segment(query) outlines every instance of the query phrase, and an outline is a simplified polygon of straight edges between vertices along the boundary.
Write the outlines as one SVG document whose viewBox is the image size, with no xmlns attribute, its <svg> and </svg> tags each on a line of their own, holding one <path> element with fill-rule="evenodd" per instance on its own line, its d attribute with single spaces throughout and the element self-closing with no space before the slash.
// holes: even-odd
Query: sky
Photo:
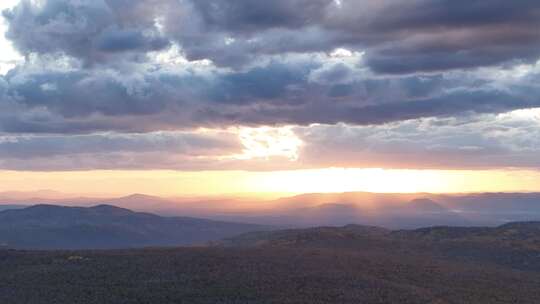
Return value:
<svg viewBox="0 0 540 304">
<path fill-rule="evenodd" d="M 0 49 L 0 191 L 51 189 L 65 192 L 125 194 L 137 192 L 160 195 L 215 195 L 237 193 L 289 193 L 363 191 L 388 192 L 420 192 L 540 191 L 540 5 L 539 1 L 361 0 L 282 0 L 268 1 L 228 0 L 1 0 Z"/>
</svg>

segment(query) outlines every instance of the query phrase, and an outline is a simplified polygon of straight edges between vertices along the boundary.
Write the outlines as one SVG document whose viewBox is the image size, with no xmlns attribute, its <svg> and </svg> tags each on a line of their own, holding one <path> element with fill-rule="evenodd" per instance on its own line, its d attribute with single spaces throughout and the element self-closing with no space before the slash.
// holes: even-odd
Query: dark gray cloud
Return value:
<svg viewBox="0 0 540 304">
<path fill-rule="evenodd" d="M 515 60 L 526 62 L 534 61 L 539 57 L 540 35 L 538 31 L 540 6 L 537 1 L 509 1 L 500 0 L 487 2 L 479 0 L 465 2 L 445 0 L 430 1 L 424 0 L 402 1 L 391 0 L 375 1 L 348 0 L 336 1 L 231 1 L 206 0 L 193 2 L 192 13 L 199 17 L 197 25 L 187 34 L 170 22 L 167 31 L 183 45 L 188 56 L 194 59 L 209 58 L 221 65 L 236 65 L 254 60 L 263 55 L 291 52 L 330 51 L 338 47 L 346 47 L 366 51 L 367 64 L 375 71 L 382 73 L 412 73 L 420 71 L 436 71 L 494 65 Z"/>
<path fill-rule="evenodd" d="M 161 91 L 157 87 L 148 89 L 139 86 L 136 80 L 127 80 L 111 75 L 96 75 L 81 71 L 55 71 L 26 74 L 24 81 L 10 81 L 18 76 L 17 71 L 11 71 L 14 72 L 6 77 L 11 84 L 9 94 L 19 102 L 31 108 L 36 107 L 46 107 L 52 112 L 60 114 L 65 117 L 86 116 L 95 113 L 100 113 L 106 115 L 152 114 L 162 110 L 165 105 Z"/>
<path fill-rule="evenodd" d="M 103 52 L 108 52 L 112 53 L 117 52 L 124 52 L 134 50 L 154 51 L 163 49 L 169 46 L 169 41 L 162 37 L 149 37 L 140 32 L 132 30 L 127 30 L 109 29 L 100 36 L 96 41 L 95 45 L 97 50 Z"/>
<path fill-rule="evenodd" d="M 199 1 L 193 1 L 193 5 L 201 15 L 205 25 L 214 30 L 224 30 L 235 32 L 251 33 L 272 28 L 294 28 L 299 29 L 316 23 L 325 18 L 325 10 L 333 2 L 328 0 L 292 0 L 258 1 L 243 0 L 231 1 L 201 0 Z"/>
<path fill-rule="evenodd" d="M 490 71 L 473 75 L 463 72 L 446 74 L 381 77 L 368 74 L 363 67 L 324 57 L 320 59 L 295 59 L 275 61 L 243 71 L 146 69 L 134 70 L 128 75 L 122 72 L 95 70 L 60 70 L 36 69 L 32 66 L 20 66 L 1 78 L 2 105 L 8 109 L 1 114 L 0 131 L 16 133 L 86 133 L 100 131 L 141 132 L 201 127 L 224 127 L 232 125 L 244 125 L 309 124 L 318 123 L 333 124 L 341 122 L 360 125 L 377 124 L 426 117 L 443 117 L 487 113 L 500 113 L 517 109 L 539 107 L 540 101 L 537 97 L 540 93 L 536 84 L 538 77 L 532 72 L 511 82 L 489 77 Z M 330 59 L 338 62 L 328 64 Z"/>
<path fill-rule="evenodd" d="M 150 51 L 160 50 L 169 47 L 169 40 L 160 34 L 153 20 L 152 14 L 146 15 L 141 12 L 140 1 L 129 2 L 117 0 L 106 1 L 102 0 L 51 0 L 35 2 L 27 0 L 22 0 L 20 4 L 11 10 L 4 11 L 3 15 L 9 23 L 9 29 L 6 36 L 13 41 L 16 48 L 23 54 L 27 55 L 31 53 L 48 54 L 62 53 L 80 59 L 86 64 L 93 64 L 97 62 L 109 62 L 113 60 L 126 60 L 126 56 L 132 60 L 141 60 L 140 55 Z"/>
<path fill-rule="evenodd" d="M 345 0 L 338 1 L 328 0 L 257 1 L 239 0 L 226 1 L 212 0 L 96 0 L 46 0 L 40 6 L 24 0 L 14 9 L 4 13 L 10 25 L 8 35 L 23 54 L 63 52 L 89 63 L 125 59 L 126 54 L 131 55 L 131 60 L 139 60 L 148 52 L 167 48 L 172 41 L 178 43 L 187 57 L 192 60 L 209 59 L 218 65 L 237 67 L 259 60 L 263 56 L 287 53 L 326 52 L 342 47 L 365 51 L 368 66 L 378 73 L 409 73 L 489 66 L 513 61 L 534 62 L 540 55 L 539 13 L 540 4 L 534 0 L 507 1 L 503 0 L 485 1 L 416 0 L 408 1 L 386 0 L 379 1 Z M 113 55 L 123 53 L 122 58 Z"/>
</svg>

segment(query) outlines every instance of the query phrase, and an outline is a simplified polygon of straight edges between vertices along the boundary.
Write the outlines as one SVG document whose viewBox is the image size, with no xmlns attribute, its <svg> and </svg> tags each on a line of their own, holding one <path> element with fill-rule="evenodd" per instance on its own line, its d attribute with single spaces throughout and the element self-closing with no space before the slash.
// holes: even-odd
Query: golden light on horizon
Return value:
<svg viewBox="0 0 540 304">
<path fill-rule="evenodd" d="M 113 195 L 118 196 L 134 193 L 143 193 L 164 196 L 205 196 L 228 195 L 251 195 L 269 197 L 275 197 L 289 194 L 335 192 L 351 192 L 358 191 L 392 193 L 430 192 L 435 193 L 479 192 L 540 191 L 540 173 L 532 170 L 418 170 L 339 168 L 262 172 L 238 171 L 204 171 L 192 172 L 170 171 L 94 171 L 46 172 L 0 171 L 0 191 L 31 191 L 47 189 L 74 194 L 109 196 Z"/>
<path fill-rule="evenodd" d="M 271 192 L 275 191 L 297 193 L 312 193 L 349 192 L 360 191 L 386 193 L 410 193 L 421 192 L 444 193 L 469 192 L 540 191 L 540 173 L 536 171 L 515 170 L 427 170 L 383 169 L 330 168 L 328 169 L 304 170 L 274 172 L 267 174 L 263 174 L 252 180 L 252 187 L 264 192 Z"/>
</svg>

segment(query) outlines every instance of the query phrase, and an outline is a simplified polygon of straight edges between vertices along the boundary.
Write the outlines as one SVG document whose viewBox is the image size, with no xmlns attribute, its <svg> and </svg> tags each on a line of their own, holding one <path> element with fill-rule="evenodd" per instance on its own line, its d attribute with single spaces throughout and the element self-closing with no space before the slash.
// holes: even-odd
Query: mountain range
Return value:
<svg viewBox="0 0 540 304">
<path fill-rule="evenodd" d="M 17 207 L 4 205 L 20 205 L 51 204 L 88 207 L 101 204 L 112 205 L 140 212 L 149 212 L 164 216 L 188 216 L 223 221 L 257 223 L 267 225 L 299 228 L 324 225 L 339 226 L 352 223 L 366 225 L 375 225 L 393 229 L 410 229 L 438 225 L 465 226 L 495 226 L 514 221 L 529 221 L 540 220 L 540 193 L 478 193 L 474 194 L 386 193 L 353 192 L 345 193 L 311 193 L 271 200 L 241 197 L 207 198 L 203 197 L 189 198 L 163 198 L 149 195 L 137 194 L 116 198 L 69 197 L 61 194 L 43 190 L 38 193 L 16 193 L 15 198 L 10 199 L 6 193 L 0 195 L 0 209 Z M 33 197 L 40 193 L 49 196 L 45 198 Z"/>
<path fill-rule="evenodd" d="M 250 231 L 265 230 L 270 227 L 259 225 L 226 222 L 187 217 L 164 217 L 148 213 L 134 212 L 130 210 L 109 205 L 100 205 L 92 207 L 70 207 L 51 205 L 37 205 L 21 209 L 5 210 L 0 212 L 0 246 L 12 248 L 48 249 L 81 249 L 85 248 L 98 249 L 163 246 L 197 245 Z"/>
</svg>

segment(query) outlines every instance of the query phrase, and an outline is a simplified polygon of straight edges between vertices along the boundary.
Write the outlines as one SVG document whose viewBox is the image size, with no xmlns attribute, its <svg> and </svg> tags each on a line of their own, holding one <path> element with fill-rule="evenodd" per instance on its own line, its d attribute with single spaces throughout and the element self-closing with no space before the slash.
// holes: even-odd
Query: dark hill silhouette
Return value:
<svg viewBox="0 0 540 304">
<path fill-rule="evenodd" d="M 148 213 L 134 212 L 130 210 L 109 205 L 100 205 L 93 207 L 69 207 L 50 205 L 37 205 L 28 208 L 16 210 L 6 210 L 0 213 L 0 244 L 14 248 L 57 249 L 82 248 L 119 248 L 153 246 L 171 246 L 200 244 L 251 231 L 268 229 L 268 227 L 256 225 L 216 221 L 187 217 L 163 217 Z"/>
</svg>

